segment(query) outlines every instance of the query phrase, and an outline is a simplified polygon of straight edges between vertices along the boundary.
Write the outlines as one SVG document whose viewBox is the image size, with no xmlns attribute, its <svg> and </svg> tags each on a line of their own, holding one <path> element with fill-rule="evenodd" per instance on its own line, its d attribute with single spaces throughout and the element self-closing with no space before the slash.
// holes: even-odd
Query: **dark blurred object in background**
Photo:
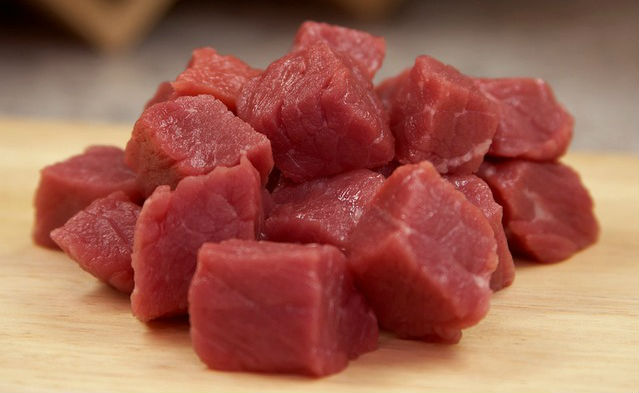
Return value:
<svg viewBox="0 0 639 393">
<path fill-rule="evenodd" d="M 108 122 L 133 122 L 160 81 L 173 79 L 184 67 L 194 47 L 210 45 L 220 52 L 232 54 L 257 67 L 263 67 L 289 49 L 296 29 L 303 20 L 311 19 L 363 29 L 386 38 L 388 48 L 386 60 L 377 80 L 393 75 L 411 65 L 417 55 L 427 53 L 472 75 L 493 77 L 504 76 L 538 76 L 550 82 L 557 96 L 576 117 L 574 149 L 639 151 L 639 102 L 638 3 L 633 0 L 620 0 L 605 6 L 595 0 L 552 1 L 462 0 L 444 2 L 412 0 L 319 0 L 304 2 L 289 0 L 265 1 L 249 0 L 221 1 L 173 0 L 0 0 L 0 116 L 53 118 Z M 85 20 L 76 26 L 52 8 L 51 3 L 81 4 L 75 12 L 84 9 Z M 93 18 L 99 18 L 100 10 L 107 16 L 99 23 L 87 23 Z M 89 3 L 105 3 L 92 11 L 86 11 Z"/>
<path fill-rule="evenodd" d="M 29 0 L 32 4 L 39 7 L 55 16 L 71 30 L 89 42 L 100 50 L 110 52 L 130 47 L 143 37 L 164 14 L 176 0 L 37 0 Z"/>
<path fill-rule="evenodd" d="M 30 0 L 30 3 L 49 13 L 63 23 L 71 30 L 101 51 L 112 52 L 130 48 L 143 38 L 154 25 L 170 8 L 176 0 Z M 371 20 L 383 18 L 392 12 L 403 0 L 332 0 L 332 2 L 355 18 L 365 20 Z"/>
</svg>

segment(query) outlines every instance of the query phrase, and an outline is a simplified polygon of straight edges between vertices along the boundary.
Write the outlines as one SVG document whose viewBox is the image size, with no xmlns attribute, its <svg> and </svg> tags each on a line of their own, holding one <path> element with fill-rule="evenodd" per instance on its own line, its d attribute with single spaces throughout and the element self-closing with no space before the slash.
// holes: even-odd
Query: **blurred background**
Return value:
<svg viewBox="0 0 639 393">
<path fill-rule="evenodd" d="M 492 77 L 507 76 L 538 76 L 550 82 L 557 96 L 575 116 L 577 122 L 572 150 L 639 151 L 639 69 L 638 36 L 639 6 L 636 0 L 605 2 L 594 0 L 555 1 L 469 0 L 448 1 L 380 0 L 251 1 L 145 0 L 0 0 L 0 117 L 66 120 L 106 123 L 133 123 L 160 81 L 173 79 L 184 69 L 193 48 L 208 45 L 225 54 L 232 54 L 257 67 L 263 67 L 288 51 L 299 23 L 307 19 L 339 24 L 368 31 L 386 37 L 388 50 L 385 63 L 377 77 L 378 82 L 407 68 L 418 54 L 429 54 L 471 75 Z"/>
</svg>

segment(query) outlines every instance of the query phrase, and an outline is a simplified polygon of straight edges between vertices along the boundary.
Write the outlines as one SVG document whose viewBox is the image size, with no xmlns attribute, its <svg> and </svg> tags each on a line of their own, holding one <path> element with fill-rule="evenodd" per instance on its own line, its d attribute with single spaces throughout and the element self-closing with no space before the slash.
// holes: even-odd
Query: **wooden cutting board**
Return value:
<svg viewBox="0 0 639 393">
<path fill-rule="evenodd" d="M 33 214 L 31 203 L 40 167 L 81 151 L 88 144 L 106 143 L 124 146 L 131 126 L 104 126 L 21 121 L 0 119 L 0 177 L 5 182 L 0 195 L 0 370 L 0 391 L 110 391 L 114 392 L 203 391 L 424 392 L 428 391 L 499 392 L 607 392 L 638 391 L 639 180 L 638 157 L 603 154 L 571 154 L 563 160 L 577 168 L 593 195 L 602 229 L 600 243 L 555 266 L 519 263 L 515 285 L 494 295 L 491 311 L 479 325 L 465 331 L 461 343 L 451 346 L 399 340 L 383 334 L 379 349 L 352 362 L 343 373 L 317 380 L 294 376 L 208 371 L 192 351 L 186 322 L 164 322 L 147 325 L 138 322 L 129 311 L 128 298 L 95 281 L 61 253 L 36 247 L 29 240 Z"/>
</svg>

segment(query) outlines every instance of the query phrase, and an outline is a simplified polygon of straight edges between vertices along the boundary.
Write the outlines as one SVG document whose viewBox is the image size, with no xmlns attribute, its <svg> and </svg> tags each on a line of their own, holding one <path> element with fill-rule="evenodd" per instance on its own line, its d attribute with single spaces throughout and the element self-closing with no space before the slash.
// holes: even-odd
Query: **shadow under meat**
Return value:
<svg viewBox="0 0 639 393">
<path fill-rule="evenodd" d="M 130 314 L 130 295 L 117 290 L 109 285 L 96 281 L 96 282 L 93 288 L 83 294 L 82 299 L 84 303 L 103 308 L 105 312 L 110 311 L 110 312 L 114 311 Z"/>
<path fill-rule="evenodd" d="M 167 343 L 173 346 L 177 344 L 186 347 L 191 348 L 189 329 L 190 328 L 188 315 L 179 315 L 181 316 L 176 316 L 161 318 L 143 323 L 146 327 L 145 334 L 146 338 L 157 343 Z"/>
</svg>

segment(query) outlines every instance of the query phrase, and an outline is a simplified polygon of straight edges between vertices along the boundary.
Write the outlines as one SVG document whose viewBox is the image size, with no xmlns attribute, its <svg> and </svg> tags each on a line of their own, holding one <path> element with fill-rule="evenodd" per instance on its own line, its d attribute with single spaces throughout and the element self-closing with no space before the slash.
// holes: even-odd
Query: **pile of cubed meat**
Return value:
<svg viewBox="0 0 639 393">
<path fill-rule="evenodd" d="M 511 254 L 540 263 L 560 262 L 596 241 L 599 232 L 592 200 L 575 171 L 558 161 L 567 149 L 573 133 L 573 119 L 543 80 L 531 78 L 473 78 L 427 55 L 418 56 L 411 67 L 375 86 L 372 81 L 385 56 L 385 40 L 362 31 L 307 21 L 299 29 L 289 52 L 261 70 L 209 47 L 196 49 L 185 70 L 174 81 L 161 83 L 134 126 L 127 148 L 93 145 L 80 154 L 43 169 L 35 199 L 36 215 L 33 234 L 36 244 L 61 249 L 84 270 L 118 290 L 131 294 L 132 313 L 142 322 L 188 313 L 193 347 L 203 362 L 213 369 L 295 373 L 320 376 L 342 371 L 348 361 L 377 348 L 379 327 L 405 339 L 457 343 L 464 329 L 478 323 L 488 312 L 492 293 L 512 284 L 516 271 Z"/>
</svg>

